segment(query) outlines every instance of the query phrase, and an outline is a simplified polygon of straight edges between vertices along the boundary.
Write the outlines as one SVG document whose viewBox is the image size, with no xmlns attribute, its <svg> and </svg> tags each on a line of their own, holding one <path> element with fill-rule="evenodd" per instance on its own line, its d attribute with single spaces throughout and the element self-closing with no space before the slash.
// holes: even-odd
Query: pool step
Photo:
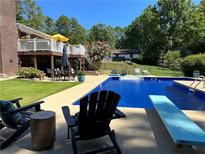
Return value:
<svg viewBox="0 0 205 154">
<path fill-rule="evenodd" d="M 195 90 L 194 89 L 190 87 L 189 90 L 189 92 L 195 93 Z"/>
</svg>

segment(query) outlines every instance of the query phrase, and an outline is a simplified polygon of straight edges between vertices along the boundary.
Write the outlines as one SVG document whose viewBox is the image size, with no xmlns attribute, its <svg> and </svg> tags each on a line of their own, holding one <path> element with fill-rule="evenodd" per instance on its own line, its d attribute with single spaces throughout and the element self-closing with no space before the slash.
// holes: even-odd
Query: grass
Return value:
<svg viewBox="0 0 205 154">
<path fill-rule="evenodd" d="M 180 71 L 174 71 L 167 68 L 165 68 L 157 66 L 144 65 L 134 64 L 130 64 L 123 62 L 103 62 L 100 69 L 103 70 L 109 70 L 116 69 L 120 74 L 122 71 L 123 70 L 127 70 L 128 72 L 128 74 L 134 74 L 134 68 L 137 67 L 142 69 L 149 70 L 151 74 L 151 75 L 160 76 L 170 76 L 175 77 L 184 76 L 182 72 Z"/>
<path fill-rule="evenodd" d="M 26 105 L 43 98 L 55 93 L 59 92 L 66 89 L 70 88 L 79 84 L 81 83 L 77 82 L 72 82 L 74 83 L 66 82 L 40 82 L 27 80 L 23 80 L 13 79 L 14 80 L 10 80 L 0 81 L 0 99 L 3 100 L 7 100 L 22 97 L 23 99 L 21 102 L 22 105 Z"/>
</svg>

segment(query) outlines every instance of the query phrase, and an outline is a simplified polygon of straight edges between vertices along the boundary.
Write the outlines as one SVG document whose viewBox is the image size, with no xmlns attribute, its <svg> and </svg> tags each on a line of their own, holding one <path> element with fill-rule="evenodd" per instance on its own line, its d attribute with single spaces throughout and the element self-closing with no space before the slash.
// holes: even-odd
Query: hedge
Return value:
<svg viewBox="0 0 205 154">
<path fill-rule="evenodd" d="M 18 74 L 19 78 L 37 78 L 41 79 L 44 78 L 45 74 L 41 71 L 35 68 L 31 67 L 25 68 L 27 67 L 23 67 L 19 69 Z"/>
<path fill-rule="evenodd" d="M 198 70 L 199 71 L 201 75 L 205 75 L 205 53 L 203 54 L 201 54 L 191 55 L 187 57 L 182 61 L 181 66 L 183 72 L 185 76 L 193 76 L 193 72 L 196 70 Z"/>
</svg>

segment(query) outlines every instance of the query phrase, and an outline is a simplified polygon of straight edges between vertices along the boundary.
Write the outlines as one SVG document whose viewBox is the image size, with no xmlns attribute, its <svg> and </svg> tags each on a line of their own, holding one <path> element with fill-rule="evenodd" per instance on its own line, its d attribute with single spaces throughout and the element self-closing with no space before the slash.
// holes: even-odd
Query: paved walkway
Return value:
<svg viewBox="0 0 205 154">
<path fill-rule="evenodd" d="M 118 142 L 124 154 L 166 154 L 205 154 L 205 148 L 195 148 L 188 147 L 178 148 L 174 145 L 162 123 L 157 114 L 154 110 L 150 110 L 131 108 L 120 108 L 128 117 L 124 119 L 113 120 L 111 124 L 111 128 L 115 130 Z M 51 110 L 56 112 L 56 142 L 54 148 L 46 151 L 39 152 L 37 153 L 46 154 L 46 153 L 53 154 L 68 154 L 72 153 L 72 147 L 70 141 L 66 141 L 67 131 L 66 133 L 67 128 L 65 122 L 61 109 L 62 106 L 67 105 L 70 107 L 72 114 L 79 110 L 79 106 L 72 105 L 72 101 L 73 102 L 81 97 L 102 82 L 108 77 L 106 76 L 87 76 L 85 83 L 63 91 L 56 94 L 50 96 L 44 99 L 46 103 L 41 107 L 47 110 Z M 33 151 L 31 145 L 31 139 L 30 132 L 23 137 L 1 152 L 1 154 L 32 154 L 37 152 Z M 105 137 L 104 138 L 97 140 L 94 142 L 89 141 L 79 142 L 78 146 L 81 151 L 92 148 L 104 146 L 110 144 L 109 138 Z M 186 111 L 186 114 L 196 122 L 205 130 L 205 112 L 195 111 Z M 108 152 L 111 153 L 116 153 L 114 152 Z"/>
<path fill-rule="evenodd" d="M 15 79 L 18 77 L 16 76 L 9 76 L 11 77 L 1 78 L 0 77 L 0 81 L 8 80 Z"/>
<path fill-rule="evenodd" d="M 205 85 L 204 81 L 199 82 L 201 81 L 197 81 L 191 86 L 191 88 L 195 89 L 200 90 L 200 91 L 205 92 Z M 182 80 L 178 81 L 174 81 L 177 83 L 185 86 L 187 87 L 190 87 L 190 85 L 194 82 L 192 81 L 187 81 Z"/>
</svg>

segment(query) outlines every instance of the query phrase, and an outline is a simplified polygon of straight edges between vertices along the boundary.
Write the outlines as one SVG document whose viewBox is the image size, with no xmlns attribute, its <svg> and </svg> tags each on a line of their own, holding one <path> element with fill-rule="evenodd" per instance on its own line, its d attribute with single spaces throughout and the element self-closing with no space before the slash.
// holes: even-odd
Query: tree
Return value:
<svg viewBox="0 0 205 154">
<path fill-rule="evenodd" d="M 157 64 L 159 60 L 159 57 L 162 52 L 164 52 L 164 38 L 161 32 L 160 27 L 160 19 L 158 15 L 158 13 L 155 7 L 149 6 L 148 6 L 139 17 L 138 17 L 133 21 L 131 25 L 128 26 L 125 33 L 127 38 L 126 37 L 125 43 L 127 48 L 138 49 L 142 54 L 142 59 L 144 63 L 149 64 Z"/>
<path fill-rule="evenodd" d="M 45 16 L 43 26 L 42 31 L 50 35 L 54 35 L 55 33 L 55 24 L 54 20 L 50 17 L 49 16 Z"/>
<path fill-rule="evenodd" d="M 107 42 L 95 41 L 97 42 L 93 42 L 86 45 L 88 46 L 86 47 L 88 51 L 89 58 L 90 64 L 91 65 L 89 69 L 96 70 L 100 67 L 101 63 L 101 62 L 104 58 L 110 54 L 110 49 L 109 51 L 110 47 L 109 44 Z"/>
<path fill-rule="evenodd" d="M 125 42 L 124 44 L 125 48 L 132 49 L 138 49 L 138 51 L 140 47 L 139 46 L 140 39 L 139 41 L 140 37 L 141 39 L 140 27 L 139 18 L 137 17 L 129 26 L 125 28 Z"/>
<path fill-rule="evenodd" d="M 199 5 L 195 6 L 193 12 L 192 11 L 189 27 L 186 29 L 187 35 L 185 38 L 184 43 L 184 47 L 182 51 L 183 55 L 185 55 L 185 56 L 190 54 L 203 53 L 205 52 L 205 0 L 202 0 Z"/>
<path fill-rule="evenodd" d="M 71 18 L 69 30 L 70 32 L 70 43 L 73 44 L 85 44 L 86 40 L 86 33 L 85 29 L 81 26 L 75 18 Z"/>
<path fill-rule="evenodd" d="M 55 25 L 55 30 L 57 33 L 61 33 L 60 34 L 65 36 L 68 37 L 70 36 L 69 29 L 68 31 L 70 24 L 70 20 L 67 16 L 63 15 L 61 16 L 56 20 Z"/>
<path fill-rule="evenodd" d="M 107 26 L 104 24 L 97 24 L 93 26 L 90 30 L 89 36 L 88 37 L 90 42 L 97 42 L 95 41 L 105 42 L 109 43 L 110 46 L 114 47 L 115 43 L 115 39 L 114 32 L 113 28 L 111 26 Z"/>
<path fill-rule="evenodd" d="M 115 27 L 114 30 L 114 34 L 116 42 L 115 43 L 115 48 L 117 48 L 121 49 L 125 48 L 125 43 L 124 45 L 125 41 L 125 35 L 126 37 L 125 33 L 125 29 L 120 27 Z"/>
<path fill-rule="evenodd" d="M 22 5 L 23 1 L 18 0 L 17 2 L 16 0 L 16 21 L 20 23 L 25 23 L 25 21 L 23 15 L 24 9 L 23 11 Z"/>
<path fill-rule="evenodd" d="M 16 16 L 17 22 L 18 22 L 22 23 L 35 29 L 40 30 L 41 30 L 43 26 L 44 16 L 43 16 L 41 8 L 38 6 L 36 4 L 34 0 L 17 0 L 16 6 L 17 10 L 17 18 Z"/>
<path fill-rule="evenodd" d="M 173 70 L 178 70 L 180 69 L 180 65 L 182 60 L 181 58 L 180 51 L 168 51 L 165 56 L 164 59 L 164 66 L 169 68 Z"/>
<path fill-rule="evenodd" d="M 181 49 L 184 47 L 182 45 L 185 37 L 187 33 L 187 29 L 189 29 L 190 23 L 191 15 L 193 12 L 194 6 L 191 2 L 191 0 L 174 0 L 170 1 L 164 0 L 159 0 L 158 3 L 157 9 L 160 17 L 160 27 L 162 32 L 165 37 L 167 42 L 166 45 L 166 50 L 176 50 Z"/>
<path fill-rule="evenodd" d="M 69 42 L 72 44 L 84 44 L 86 40 L 86 33 L 85 29 L 81 26 L 75 18 L 71 18 L 70 20 L 67 16 L 61 15 L 63 16 L 60 16 L 56 22 L 55 26 L 55 30 L 56 32 L 61 34 L 69 38 Z"/>
<path fill-rule="evenodd" d="M 139 18 L 139 29 L 140 33 L 139 42 L 139 48 L 142 53 L 142 58 L 145 63 L 147 62 L 151 64 L 158 64 L 160 55 L 161 54 L 164 52 L 165 48 L 164 49 L 165 43 L 164 39 L 165 40 L 160 28 L 160 20 L 156 7 L 148 6 L 148 8 L 144 10 L 144 11 L 140 17 Z"/>
</svg>

